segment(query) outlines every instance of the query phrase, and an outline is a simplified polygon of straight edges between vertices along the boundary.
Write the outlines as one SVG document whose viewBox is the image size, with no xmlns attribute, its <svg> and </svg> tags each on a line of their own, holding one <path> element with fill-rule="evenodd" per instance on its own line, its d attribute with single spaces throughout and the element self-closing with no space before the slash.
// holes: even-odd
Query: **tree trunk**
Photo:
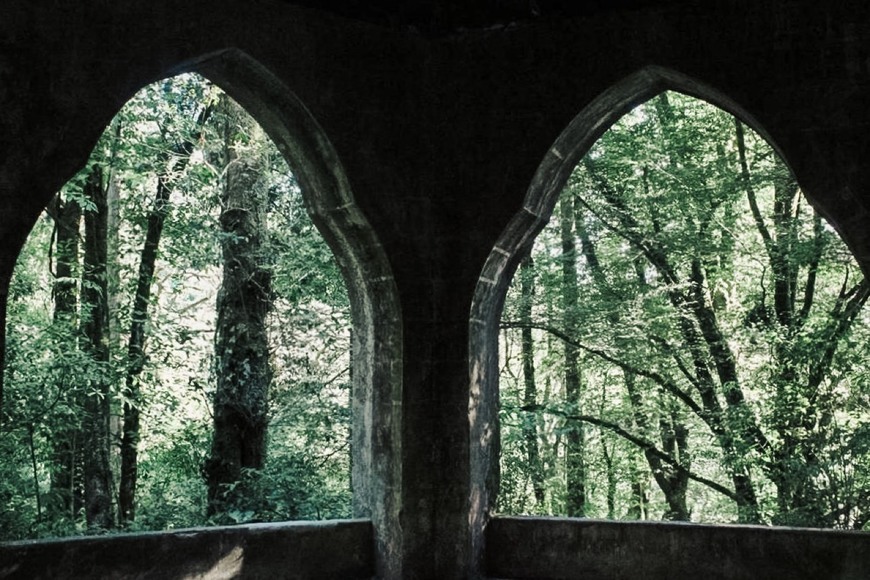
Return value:
<svg viewBox="0 0 870 580">
<path fill-rule="evenodd" d="M 80 205 L 74 200 L 65 200 L 59 193 L 48 208 L 55 221 L 55 275 L 53 291 L 54 304 L 53 323 L 60 331 L 60 335 L 74 340 L 78 305 L 78 263 L 80 226 L 82 214 Z M 66 423 L 56 427 L 51 433 L 52 461 L 50 483 L 50 495 L 53 500 L 48 507 L 57 519 L 64 517 L 74 519 L 81 500 L 81 488 L 75 481 L 76 466 L 82 461 L 80 450 L 76 444 L 80 435 L 80 425 Z M 76 407 L 80 401 L 71 400 L 69 405 Z"/>
<path fill-rule="evenodd" d="M 107 246 L 107 210 L 106 197 L 100 166 L 96 164 L 88 177 L 86 185 L 86 196 L 95 207 L 85 213 L 85 243 L 81 298 L 82 304 L 81 327 L 82 350 L 90 355 L 94 366 L 88 374 L 87 392 L 85 396 L 83 434 L 85 515 L 88 529 L 111 529 L 114 524 L 112 509 L 112 476 L 110 464 L 110 444 L 109 431 L 110 409 L 110 388 L 107 369 L 109 354 L 107 339 L 108 318 L 106 260 Z"/>
<path fill-rule="evenodd" d="M 663 515 L 664 520 L 689 521 L 689 512 L 686 501 L 686 494 L 688 486 L 688 476 L 686 472 L 675 470 L 664 464 L 658 456 L 648 450 L 643 451 L 658 486 L 664 494 L 668 509 Z M 659 434 L 663 450 L 687 469 L 691 466 L 686 457 L 688 441 L 688 430 L 683 422 L 672 417 L 666 418 L 659 419 Z M 624 380 L 635 424 L 641 433 L 648 433 L 652 428 L 642 407 L 642 398 L 637 388 L 635 375 L 624 371 Z"/>
<path fill-rule="evenodd" d="M 532 259 L 530 255 L 522 261 L 520 268 L 521 292 L 519 319 L 524 325 L 521 331 L 521 343 L 524 385 L 523 406 L 527 408 L 534 408 L 537 404 L 537 391 L 535 375 L 534 352 L 534 345 L 532 333 L 532 307 L 534 296 L 534 268 Z M 531 481 L 537 507 L 543 507 L 545 500 L 544 476 L 540 456 L 537 425 L 537 414 L 533 412 L 526 412 L 523 423 L 523 435 L 526 453 L 528 475 Z"/>
<path fill-rule="evenodd" d="M 635 247 L 657 271 L 667 285 L 667 296 L 678 317 L 678 327 L 683 343 L 689 351 L 694 369 L 693 383 L 704 407 L 699 416 L 708 426 L 722 448 L 736 493 L 739 518 L 742 523 L 758 523 L 760 519 L 759 507 L 752 478 L 745 459 L 750 450 L 764 451 L 769 443 L 745 403 L 744 395 L 739 383 L 734 356 L 719 327 L 715 312 L 705 294 L 705 277 L 698 255 L 691 260 L 691 270 L 688 280 L 683 280 L 671 262 L 667 250 L 653 237 L 645 236 L 643 228 L 621 196 L 597 170 L 593 161 L 587 155 L 583 161 L 590 177 L 597 186 L 603 198 L 616 212 L 619 228 L 612 230 Z M 721 390 L 727 406 L 723 409 L 716 386 Z"/>
<path fill-rule="evenodd" d="M 245 470 L 260 470 L 265 458 L 268 391 L 271 378 L 265 318 L 271 306 L 271 281 L 265 253 L 265 201 L 263 193 L 256 186 L 260 173 L 258 162 L 252 155 L 234 149 L 233 136 L 242 114 L 230 110 L 225 138 L 227 150 L 226 180 L 222 198 L 223 209 L 220 220 L 222 230 L 223 278 L 217 301 L 217 320 L 215 346 L 217 384 L 214 401 L 214 431 L 211 455 L 207 466 L 209 514 L 214 515 L 228 510 L 242 498 L 244 485 L 239 485 Z"/>
<path fill-rule="evenodd" d="M 562 195 L 560 199 L 560 216 L 562 255 L 562 295 L 564 318 L 563 324 L 566 333 L 570 336 L 576 335 L 578 324 L 577 318 L 578 298 L 576 253 L 576 243 L 574 233 L 574 201 L 572 195 Z M 566 514 L 572 517 L 581 517 L 585 516 L 586 493 L 585 484 L 584 429 L 582 423 L 571 425 L 566 434 L 566 471 L 567 483 Z M 565 342 L 564 347 L 564 385 L 566 401 L 578 415 L 581 411 L 581 382 L 579 366 L 579 351 L 575 345 Z"/>
<path fill-rule="evenodd" d="M 110 348 L 112 352 L 119 352 L 121 344 L 121 318 L 120 313 L 122 309 L 121 272 L 119 256 L 120 252 L 121 198 L 121 192 L 114 172 L 117 165 L 117 154 L 121 144 L 121 117 L 116 117 L 112 123 L 113 136 L 107 161 L 108 173 L 106 177 L 107 217 L 107 279 L 109 312 L 108 333 Z M 120 434 L 113 430 L 113 435 Z"/>
<path fill-rule="evenodd" d="M 616 505 L 617 483 L 617 476 L 614 464 L 614 453 L 615 449 L 608 449 L 607 442 L 602 438 L 601 442 L 602 458 L 605 466 L 606 482 L 606 491 L 607 519 L 612 520 L 616 518 L 615 511 Z"/>
<path fill-rule="evenodd" d="M 665 465 L 657 455 L 646 449 L 644 453 L 655 480 L 665 497 L 669 507 L 662 519 L 688 521 L 689 511 L 686 504 L 686 493 L 689 479 L 686 471 L 675 470 Z M 584 218 L 580 211 L 575 211 L 575 225 L 586 263 L 600 292 L 620 300 L 627 300 L 625 296 L 616 295 L 607 280 L 599 262 L 596 249 L 585 225 Z M 683 421 L 677 421 L 675 412 L 671 421 L 659 420 L 659 436 L 663 445 L 662 450 L 679 462 L 688 470 L 691 466 L 687 460 L 688 429 Z M 637 378 L 634 374 L 623 370 L 624 381 L 635 426 L 640 433 L 647 434 L 652 432 L 651 422 L 647 415 L 648 410 L 643 408 L 641 395 L 636 386 Z M 645 494 L 638 483 L 637 489 L 633 489 L 637 506 L 636 513 L 640 515 L 645 514 Z M 637 260 L 635 266 L 638 284 L 643 287 L 647 284 L 642 261 Z M 617 345 L 620 351 L 627 353 L 631 347 L 622 340 L 617 339 Z M 620 322 L 620 314 L 612 313 L 609 317 L 609 322 L 615 325 Z"/>
<path fill-rule="evenodd" d="M 769 227 L 759 207 L 750 172 L 743 125 L 735 120 L 735 131 L 742 185 L 758 232 L 764 243 L 773 280 L 773 308 L 775 320 L 763 319 L 770 326 L 776 325 L 781 338 L 775 346 L 776 372 L 771 383 L 775 388 L 776 421 L 772 424 L 778 436 L 775 446 L 771 446 L 766 472 L 776 486 L 778 513 L 773 517 L 776 523 L 816 526 L 833 525 L 825 508 L 818 499 L 820 481 L 817 476 L 821 446 L 814 443 L 824 425 L 828 424 L 834 412 L 833 405 L 823 386 L 839 345 L 868 297 L 869 286 L 863 279 L 848 290 L 848 276 L 844 279 L 839 296 L 830 310 L 820 314 L 814 329 L 805 324 L 815 306 L 817 278 L 825 244 L 824 231 L 820 214 L 813 212 L 813 238 L 806 246 L 810 251 L 795 252 L 800 248 L 799 232 L 800 222 L 795 200 L 799 193 L 798 187 L 785 165 L 779 163 L 774 184 L 773 227 Z M 818 345 L 809 352 L 803 344 L 810 339 Z M 802 285 L 798 279 L 802 266 L 807 269 Z M 796 304 L 800 285 L 802 302 L 799 311 Z M 763 294 L 760 306 L 763 313 L 767 308 Z"/>
<path fill-rule="evenodd" d="M 154 274 L 158 249 L 165 219 L 168 212 L 170 190 L 163 176 L 159 176 L 153 209 L 149 212 L 145 241 L 141 255 L 136 288 L 131 315 L 130 332 L 128 341 L 127 370 L 125 385 L 125 399 L 123 407 L 123 429 L 121 443 L 121 463 L 118 508 L 119 512 L 119 523 L 123 526 L 132 522 L 135 517 L 135 496 L 138 472 L 138 449 L 140 422 L 140 412 L 139 408 L 140 394 L 139 377 L 144 367 L 145 359 L 144 346 L 146 325 L 150 300 L 151 286 Z"/>
<path fill-rule="evenodd" d="M 138 376 L 143 372 L 146 356 L 144 351 L 146 326 L 152 285 L 163 227 L 170 208 L 170 197 L 175 176 L 181 174 L 189 161 L 194 148 L 201 135 L 201 131 L 211 112 L 211 106 L 205 106 L 198 114 L 194 131 L 163 156 L 172 156 L 171 167 L 166 173 L 158 176 L 157 187 L 153 204 L 148 216 L 145 239 L 141 254 L 136 289 L 133 302 L 127 351 L 127 369 L 125 381 L 125 399 L 123 407 L 123 427 L 120 452 L 121 458 L 119 494 L 119 520 L 122 525 L 127 525 L 135 519 L 135 497 L 138 475 L 138 445 L 140 434 L 140 412 L 141 394 Z"/>
<path fill-rule="evenodd" d="M 626 519 L 643 520 L 648 520 L 648 512 L 649 500 L 648 496 L 644 470 L 638 467 L 640 460 L 633 457 L 631 461 L 631 470 L 630 474 L 631 480 L 631 504 L 626 514 Z"/>
<path fill-rule="evenodd" d="M 121 322 L 119 314 L 121 309 L 119 245 L 120 207 L 120 192 L 114 180 L 112 166 L 110 165 L 106 180 L 107 218 L 107 261 L 106 265 L 107 285 L 107 300 L 108 318 L 106 332 L 106 343 L 110 353 L 120 353 L 121 341 L 120 326 Z M 121 450 L 117 442 L 121 441 L 123 434 L 123 399 L 118 397 L 113 397 L 110 404 L 109 436 L 112 443 L 110 447 L 110 464 L 113 474 L 121 475 Z M 113 493 L 116 497 L 119 489 L 113 488 Z M 120 476 L 113 482 L 117 484 Z"/>
</svg>

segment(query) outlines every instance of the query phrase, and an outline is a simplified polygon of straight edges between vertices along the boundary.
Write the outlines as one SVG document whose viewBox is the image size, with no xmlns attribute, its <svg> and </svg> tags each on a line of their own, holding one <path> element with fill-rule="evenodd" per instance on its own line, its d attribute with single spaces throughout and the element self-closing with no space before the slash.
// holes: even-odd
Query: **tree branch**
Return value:
<svg viewBox="0 0 870 580">
<path fill-rule="evenodd" d="M 602 350 L 587 346 L 574 340 L 564 332 L 554 327 L 538 323 L 525 324 L 515 321 L 503 321 L 499 327 L 503 329 L 514 329 L 531 328 L 544 331 L 577 348 L 618 366 L 625 371 L 652 380 L 674 395 L 683 402 L 695 413 L 702 418 L 706 415 L 702 407 L 674 383 L 658 373 L 637 367 L 608 354 Z"/>
<path fill-rule="evenodd" d="M 643 253 L 650 263 L 654 265 L 669 284 L 678 285 L 678 277 L 669 262 L 665 253 L 660 247 L 646 243 L 641 233 L 641 226 L 610 183 L 599 175 L 592 161 L 587 154 L 582 161 L 590 177 L 598 187 L 601 194 L 607 203 L 616 210 L 616 216 L 623 229 L 616 228 L 602 220 L 608 228 L 631 244 Z M 577 199 L 591 212 L 596 213 L 581 196 Z"/>
<path fill-rule="evenodd" d="M 813 229 L 814 233 L 813 242 L 813 252 L 809 262 L 807 276 L 804 288 L 804 292 L 803 303 L 797 319 L 797 323 L 800 327 L 805 322 L 813 305 L 817 276 L 823 251 L 824 241 L 821 215 L 817 211 L 813 210 Z"/>
<path fill-rule="evenodd" d="M 740 175 L 755 224 L 758 231 L 761 236 L 769 258 L 773 263 L 775 260 L 775 243 L 769 230 L 766 226 L 758 205 L 756 195 L 751 183 L 751 178 L 748 166 L 743 126 L 742 122 L 734 117 L 739 160 L 741 170 Z"/>
<path fill-rule="evenodd" d="M 521 406 L 517 410 L 528 412 L 539 412 L 560 417 L 568 421 L 575 421 L 588 423 L 608 430 L 620 436 L 645 452 L 653 455 L 687 477 L 712 489 L 724 495 L 737 503 L 739 499 L 735 492 L 716 482 L 699 475 L 686 468 L 671 456 L 657 448 L 653 443 L 633 434 L 616 424 L 593 416 L 580 414 L 572 414 L 556 409 L 546 407 L 542 405 Z"/>
</svg>

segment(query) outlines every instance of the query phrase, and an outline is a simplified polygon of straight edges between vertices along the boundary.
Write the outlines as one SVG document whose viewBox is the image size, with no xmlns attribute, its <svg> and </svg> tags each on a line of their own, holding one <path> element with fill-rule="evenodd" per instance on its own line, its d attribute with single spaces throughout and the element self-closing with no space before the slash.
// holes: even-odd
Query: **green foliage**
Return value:
<svg viewBox="0 0 870 580">
<path fill-rule="evenodd" d="M 115 228 L 110 233 L 109 279 L 111 363 L 95 364 L 79 347 L 77 322 L 57 323 L 53 316 L 54 220 L 47 215 L 39 220 L 18 260 L 10 289 L 6 357 L 6 418 L 0 438 L 0 540 L 75 534 L 83 531 L 82 505 L 65 506 L 55 490 L 57 441 L 82 426 L 82 396 L 97 379 L 108 377 L 111 384 L 113 460 L 116 469 L 122 405 L 130 400 L 122 387 L 128 363 L 126 345 L 140 254 L 158 180 L 166 178 L 173 190 L 158 255 L 146 328 L 145 365 L 138 379 L 142 395 L 137 404 L 141 415 L 136 518 L 130 530 L 168 529 L 218 523 L 340 517 L 350 515 L 349 462 L 349 306 L 344 285 L 331 253 L 304 210 L 300 188 L 277 149 L 259 128 L 233 133 L 244 147 L 259 149 L 268 163 L 256 186 L 269 193 L 268 232 L 275 306 L 270 319 L 270 347 L 273 369 L 267 466 L 259 473 L 248 473 L 239 484 L 247 493 L 238 509 L 209 521 L 206 515 L 206 490 L 203 469 L 211 445 L 214 356 L 215 300 L 221 276 L 219 207 L 225 119 L 215 113 L 203 120 L 203 112 L 219 98 L 220 90 L 196 75 L 182 75 L 147 86 L 125 105 L 99 140 L 87 167 L 62 188 L 64 199 L 77 200 L 86 212 L 92 210 L 81 193 L 90 166 L 101 164 L 108 188 L 117 192 Z"/>
<path fill-rule="evenodd" d="M 571 175 L 562 196 L 571 196 L 575 215 L 562 217 L 560 203 L 532 251 L 536 287 L 531 322 L 521 322 L 518 309 L 525 299 L 516 281 L 508 294 L 502 332 L 502 491 L 499 508 L 510 513 L 563 513 L 565 433 L 579 423 L 586 424 L 587 514 L 603 517 L 638 517 L 637 506 L 644 502 L 654 518 L 682 504 L 691 518 L 700 521 L 749 521 L 808 526 L 862 528 L 870 518 L 870 497 L 865 468 L 869 459 L 861 426 L 869 420 L 866 393 L 867 286 L 845 245 L 804 200 L 787 169 L 768 144 L 719 109 L 676 93 L 664 93 L 631 111 L 602 136 Z M 566 334 L 560 223 L 570 220 L 578 252 L 578 330 Z M 522 422 L 535 421 L 547 487 L 543 505 L 531 496 Z M 523 396 L 523 371 L 519 361 L 519 328 L 533 327 L 537 398 L 532 410 Z M 583 391 L 580 403 L 565 406 L 563 342 L 580 347 Z"/>
<path fill-rule="evenodd" d="M 143 475 L 140 482 L 137 517 L 134 523 L 134 530 L 158 530 L 173 529 L 205 524 L 206 488 L 200 469 L 207 455 L 210 425 L 204 420 L 197 423 L 176 423 L 162 426 L 166 431 L 145 435 L 145 442 L 153 441 L 153 445 L 144 452 L 139 467 Z M 148 424 L 156 423 L 151 419 Z"/>
</svg>

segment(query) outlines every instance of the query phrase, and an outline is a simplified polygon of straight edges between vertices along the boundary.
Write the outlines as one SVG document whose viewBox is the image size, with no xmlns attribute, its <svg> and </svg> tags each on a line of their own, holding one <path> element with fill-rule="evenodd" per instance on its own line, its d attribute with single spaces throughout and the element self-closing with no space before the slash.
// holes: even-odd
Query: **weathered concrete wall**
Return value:
<svg viewBox="0 0 870 580">
<path fill-rule="evenodd" d="M 754 526 L 721 526 L 652 522 L 621 522 L 559 518 L 498 518 L 491 519 L 487 529 L 487 572 L 490 577 L 508 580 L 696 580 L 864 580 L 870 575 L 870 533 L 780 528 L 776 529 Z"/>
<path fill-rule="evenodd" d="M 46 580 L 69 579 L 94 580 L 165 580 L 198 578 L 205 580 L 237 578 L 270 580 L 279 579 L 369 579 L 374 572 L 373 535 L 371 521 L 335 521 L 322 523 L 257 524 L 231 527 L 189 529 L 162 533 L 129 534 L 110 537 L 96 537 L 34 542 L 17 542 L 0 545 L 0 578 L 7 580 Z"/>
<path fill-rule="evenodd" d="M 548 217 L 566 174 L 595 138 L 632 105 L 668 87 L 704 97 L 736 113 L 774 141 L 817 206 L 832 219 L 867 271 L 870 265 L 870 6 L 865 1 L 755 0 L 667 2 L 666 6 L 585 14 L 436 36 L 354 22 L 278 0 L 68 2 L 5 0 L 0 5 L 0 315 L 4 311 L 7 283 L 20 245 L 49 197 L 83 164 L 98 135 L 125 100 L 146 83 L 183 71 L 198 70 L 215 79 L 255 114 L 301 176 L 316 219 L 338 255 L 352 291 L 360 372 L 355 374 L 355 505 L 359 516 L 374 520 L 377 572 L 387 578 L 461 578 L 477 574 L 489 501 L 493 444 L 496 439 L 497 370 L 493 341 L 501 300 L 523 246 Z"/>
</svg>

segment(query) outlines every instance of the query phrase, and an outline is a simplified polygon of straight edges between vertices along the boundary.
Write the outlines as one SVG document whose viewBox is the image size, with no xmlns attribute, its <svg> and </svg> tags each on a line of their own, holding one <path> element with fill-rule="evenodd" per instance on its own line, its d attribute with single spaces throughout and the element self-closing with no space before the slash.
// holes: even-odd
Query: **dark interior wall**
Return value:
<svg viewBox="0 0 870 580">
<path fill-rule="evenodd" d="M 870 119 L 870 6 L 856 0 L 834 3 L 789 0 L 641 3 L 629 10 L 574 11 L 567 18 L 526 18 L 517 22 L 421 34 L 412 26 L 380 26 L 274 0 L 169 1 L 60 3 L 5 0 L 0 12 L 0 307 L 20 244 L 51 195 L 82 165 L 102 129 L 128 97 L 147 83 L 187 69 L 226 75 L 225 87 L 259 112 L 261 121 L 274 138 L 288 131 L 280 116 L 269 116 L 270 100 L 234 83 L 224 52 L 243 53 L 271 75 L 274 90 L 293 94 L 319 134 L 356 213 L 344 223 L 357 229 L 343 245 L 332 239 L 348 271 L 360 266 L 348 281 L 366 286 L 365 275 L 387 283 L 383 293 L 361 286 L 358 311 L 389 301 L 391 316 L 357 316 L 373 326 L 371 342 L 395 341 L 389 349 L 372 351 L 372 365 L 381 371 L 359 413 L 377 416 L 366 452 L 372 468 L 359 515 L 372 515 L 379 544 L 379 569 L 385 577 L 447 578 L 474 575 L 482 545 L 480 525 L 485 522 L 487 450 L 491 444 L 496 383 L 492 372 L 469 376 L 479 358 L 498 314 L 498 296 L 512 273 L 520 247 L 531 238 L 507 226 L 540 227 L 552 208 L 563 174 L 626 107 L 668 87 L 698 95 L 741 115 L 780 149 L 812 199 L 836 225 L 866 270 L 870 268 L 868 130 Z M 469 328 L 474 292 L 495 299 L 481 314 L 481 332 Z M 585 110 L 572 132 L 586 137 L 551 150 L 560 135 Z M 548 158 L 553 174 L 535 174 Z M 480 279 L 486 260 L 497 266 Z"/>
</svg>

